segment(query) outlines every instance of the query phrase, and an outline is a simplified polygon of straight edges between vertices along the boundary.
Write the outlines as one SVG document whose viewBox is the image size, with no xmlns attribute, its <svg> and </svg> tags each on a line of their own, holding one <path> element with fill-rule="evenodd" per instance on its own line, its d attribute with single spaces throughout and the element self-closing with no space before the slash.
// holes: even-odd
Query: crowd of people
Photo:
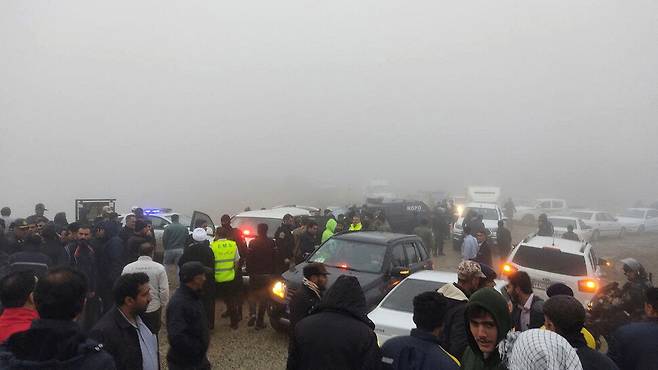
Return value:
<svg viewBox="0 0 658 370">
<path fill-rule="evenodd" d="M 163 235 L 164 265 L 154 259 L 156 246 L 153 229 L 141 209 L 135 209 L 122 225 L 109 209 L 91 225 L 83 222 L 68 223 L 62 213 L 53 222 L 44 217 L 45 206 L 37 203 L 34 216 L 13 219 L 5 207 L 0 224 L 0 369 L 159 369 L 163 361 L 171 369 L 212 369 L 207 353 L 215 323 L 217 299 L 223 301 L 227 309 L 220 317 L 229 319 L 231 329 L 238 329 L 246 303 L 250 314 L 246 325 L 258 331 L 267 328 L 264 321 L 272 279 L 299 263 L 320 243 L 338 232 L 385 231 L 390 228 L 383 214 L 376 214 L 364 225 L 361 214 L 328 218 L 321 233 L 316 222 L 285 216 L 276 231 L 270 235 L 267 224 L 257 224 L 257 232 L 247 246 L 242 231 L 231 226 L 230 217 L 224 214 L 212 237 L 208 237 L 207 222 L 198 221 L 191 232 L 174 215 Z M 329 286 L 328 271 L 322 263 L 304 264 L 302 287 L 291 298 L 287 369 L 652 369 L 658 361 L 658 288 L 649 287 L 635 261 L 627 260 L 629 283 L 623 289 L 638 305 L 623 307 L 632 313 L 634 322 L 617 328 L 610 337 L 607 355 L 596 350 L 598 344 L 586 326 L 586 311 L 568 286 L 558 283 L 548 288 L 546 302 L 534 293 L 529 275 L 521 270 L 510 275 L 504 290 L 495 290 L 496 276 L 486 232 L 479 227 L 477 215 L 464 224 L 464 241 L 456 281 L 413 297 L 413 320 L 416 326 L 410 333 L 379 345 L 360 283 L 354 276 L 341 275 Z M 423 218 L 414 230 L 428 245 L 436 245 L 435 220 Z M 504 224 L 499 224 L 497 249 L 511 247 L 511 237 Z M 179 284 L 171 295 L 166 265 L 175 265 Z M 159 337 L 164 323 L 169 347 L 161 354 Z M 249 285 L 243 284 L 243 270 L 249 277 Z M 443 251 L 436 247 L 435 256 Z"/>
</svg>

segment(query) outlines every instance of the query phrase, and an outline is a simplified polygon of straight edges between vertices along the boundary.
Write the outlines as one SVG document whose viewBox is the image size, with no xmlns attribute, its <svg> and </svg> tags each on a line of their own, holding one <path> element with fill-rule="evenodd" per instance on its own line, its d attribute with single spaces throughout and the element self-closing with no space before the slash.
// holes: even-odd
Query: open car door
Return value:
<svg viewBox="0 0 658 370">
<path fill-rule="evenodd" d="M 193 213 L 189 230 L 191 232 L 195 229 L 195 225 L 199 222 L 203 221 L 207 223 L 208 227 L 207 226 L 206 231 L 209 236 L 213 236 L 215 232 L 215 225 L 211 217 L 205 213 L 195 210 Z"/>
</svg>

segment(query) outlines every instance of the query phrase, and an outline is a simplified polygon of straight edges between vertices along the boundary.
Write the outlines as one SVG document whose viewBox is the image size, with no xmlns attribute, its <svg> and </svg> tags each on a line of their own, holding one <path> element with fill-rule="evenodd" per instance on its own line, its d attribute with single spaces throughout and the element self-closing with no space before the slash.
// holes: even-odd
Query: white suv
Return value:
<svg viewBox="0 0 658 370">
<path fill-rule="evenodd" d="M 541 236 L 535 236 L 524 240 L 516 246 L 510 255 L 507 262 L 502 266 L 503 274 L 508 275 L 516 271 L 525 271 L 530 276 L 535 294 L 542 298 L 546 299 L 546 289 L 551 285 L 558 282 L 566 284 L 574 291 L 574 296 L 585 305 L 590 301 L 601 285 L 601 270 L 593 249 L 591 243 Z"/>
</svg>

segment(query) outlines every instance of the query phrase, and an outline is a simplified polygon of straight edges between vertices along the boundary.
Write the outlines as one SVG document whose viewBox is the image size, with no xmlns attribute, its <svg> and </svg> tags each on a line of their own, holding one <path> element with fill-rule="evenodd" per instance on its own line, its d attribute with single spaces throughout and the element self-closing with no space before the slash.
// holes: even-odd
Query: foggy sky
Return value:
<svg viewBox="0 0 658 370">
<path fill-rule="evenodd" d="M 467 185 L 500 185 L 505 193 L 518 198 L 563 197 L 582 205 L 624 206 L 636 200 L 658 201 L 658 21 L 657 1 L 370 1 L 1 1 L 0 5 L 0 205 L 11 205 L 17 214 L 29 214 L 37 200 L 46 203 L 52 214 L 60 209 L 72 213 L 75 197 L 117 197 L 121 212 L 134 205 L 172 207 L 187 213 L 195 208 L 217 213 L 292 202 L 338 205 L 358 200 L 369 179 L 387 179 L 399 191 L 443 190 L 462 195 Z"/>
</svg>

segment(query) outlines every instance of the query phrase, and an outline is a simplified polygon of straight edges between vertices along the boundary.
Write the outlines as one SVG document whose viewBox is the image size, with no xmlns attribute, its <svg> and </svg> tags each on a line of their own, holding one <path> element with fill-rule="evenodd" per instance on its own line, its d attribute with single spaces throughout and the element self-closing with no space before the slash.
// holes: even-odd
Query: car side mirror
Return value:
<svg viewBox="0 0 658 370">
<path fill-rule="evenodd" d="M 394 278 L 403 279 L 410 275 L 410 269 L 406 267 L 399 266 L 391 268 L 390 277 Z"/>
</svg>

